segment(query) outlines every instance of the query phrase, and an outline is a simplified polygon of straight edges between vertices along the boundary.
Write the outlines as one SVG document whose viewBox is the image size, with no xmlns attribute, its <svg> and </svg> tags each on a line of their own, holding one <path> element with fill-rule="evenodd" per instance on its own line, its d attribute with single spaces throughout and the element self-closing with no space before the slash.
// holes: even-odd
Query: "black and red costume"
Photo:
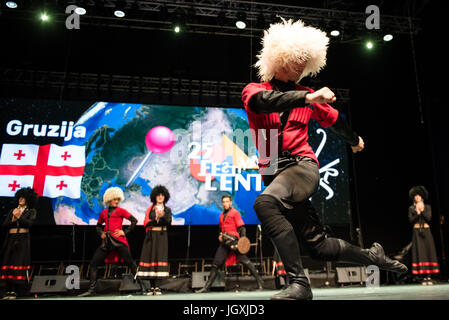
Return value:
<svg viewBox="0 0 449 320">
<path fill-rule="evenodd" d="M 24 286 L 30 281 L 31 255 L 30 230 L 36 219 L 36 210 L 34 209 L 37 199 L 37 195 L 32 188 L 24 188 L 17 191 L 15 198 L 15 204 L 18 210 L 22 211 L 21 217 L 17 220 L 13 214 L 15 208 L 10 210 L 7 214 L 2 224 L 2 228 L 6 233 L 6 237 L 0 251 L 0 279 L 6 282 L 6 294 L 4 299 L 11 299 L 17 296 L 19 286 Z M 19 198 L 26 198 L 26 207 L 22 208 L 18 205 Z"/>
<path fill-rule="evenodd" d="M 408 209 L 408 214 L 409 222 L 413 225 L 412 246 L 411 248 L 412 252 L 412 273 L 414 276 L 424 278 L 422 284 L 425 285 L 433 284 L 431 281 L 431 275 L 440 273 L 439 265 L 434 242 L 430 226 L 432 215 L 431 205 L 423 203 L 428 197 L 428 190 L 423 186 L 414 186 L 409 191 L 409 196 L 413 203 Z M 414 199 L 418 194 L 421 198 L 422 202 L 424 206 L 423 210 L 419 215 L 418 212 L 417 207 L 419 199 Z"/>
<path fill-rule="evenodd" d="M 208 280 L 204 287 L 197 292 L 205 292 L 209 290 L 213 283 L 217 275 L 219 269 L 221 269 L 226 263 L 226 266 L 231 266 L 240 262 L 242 264 L 247 268 L 256 279 L 259 291 L 263 289 L 263 281 L 253 264 L 247 256 L 240 253 L 240 252 L 232 250 L 224 238 L 217 250 L 213 261 L 212 266 Z M 240 237 L 246 236 L 246 228 L 239 212 L 235 209 L 231 207 L 230 209 L 222 211 L 219 217 L 219 233 L 231 236 L 235 239 L 240 239 Z"/>
<path fill-rule="evenodd" d="M 167 227 L 171 225 L 172 219 L 171 208 L 164 206 L 164 214 L 158 221 L 156 218 L 156 213 L 155 206 L 152 204 L 147 210 L 145 215 L 144 224 L 146 235 L 143 244 L 138 268 L 137 277 L 143 280 L 147 291 L 155 291 L 160 290 L 157 281 L 168 278 L 169 276 L 168 249 L 168 236 Z M 148 288 L 147 280 L 151 281 Z"/>
<path fill-rule="evenodd" d="M 254 203 L 254 208 L 264 230 L 274 242 L 282 261 L 290 283 L 288 287 L 272 297 L 272 299 L 312 299 L 313 295 L 302 265 L 297 235 L 302 239 L 314 258 L 329 261 L 337 260 L 369 265 L 375 264 L 384 269 L 401 272 L 405 272 L 407 268 L 403 265 L 386 257 L 382 247 L 376 243 L 369 249 L 363 250 L 340 239 L 328 237 L 309 198 L 317 191 L 320 178 L 318 168 L 318 161 L 308 142 L 308 122 L 314 118 L 322 127 L 328 127 L 352 146 L 358 145 L 358 135 L 352 131 L 336 109 L 327 104 L 305 104 L 305 96 L 314 90 L 293 83 L 273 79 L 268 82 L 247 84 L 242 93 L 242 99 L 248 118 L 250 128 L 253 129 L 253 138 L 260 155 L 259 163 L 260 171 L 266 188 Z M 292 226 L 291 220 L 295 220 L 296 230 Z M 275 150 L 270 150 L 270 144 L 275 146 Z"/>
<path fill-rule="evenodd" d="M 423 212 L 418 216 L 415 206 L 411 205 L 408 210 L 408 214 L 409 222 L 414 225 L 412 240 L 412 274 L 426 277 L 432 274 L 436 274 L 440 272 L 434 241 L 429 225 L 431 221 L 432 214 L 430 205 L 426 204 Z"/>
<path fill-rule="evenodd" d="M 119 207 L 109 207 L 101 212 L 96 226 L 97 232 L 101 238 L 102 233 L 106 233 L 106 237 L 102 241 L 101 245 L 96 250 L 90 264 L 90 284 L 88 292 L 84 295 L 88 296 L 94 294 L 97 281 L 97 269 L 98 265 L 103 264 L 105 260 L 111 252 L 116 251 L 131 270 L 132 274 L 136 274 L 137 266 L 131 255 L 126 235 L 133 230 L 137 223 L 137 219 L 126 210 Z M 131 221 L 131 225 L 125 230 L 124 229 L 125 236 L 116 237 L 113 232 L 116 230 L 122 230 L 123 226 L 123 219 L 127 219 Z"/>
</svg>

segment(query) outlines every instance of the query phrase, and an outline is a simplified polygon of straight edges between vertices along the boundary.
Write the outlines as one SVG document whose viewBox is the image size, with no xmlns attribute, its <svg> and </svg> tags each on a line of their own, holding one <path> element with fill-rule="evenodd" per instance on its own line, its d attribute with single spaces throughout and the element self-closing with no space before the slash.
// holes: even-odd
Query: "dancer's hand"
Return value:
<svg viewBox="0 0 449 320">
<path fill-rule="evenodd" d="M 101 236 L 101 238 L 103 241 L 106 237 L 106 233 L 104 231 Z"/>
<path fill-rule="evenodd" d="M 218 238 L 219 242 L 222 242 L 223 240 L 221 233 Z"/>
<path fill-rule="evenodd" d="M 421 200 L 420 202 L 417 202 L 415 208 L 416 206 L 416 208 L 418 215 L 422 213 L 424 210 L 424 204 Z"/>
<path fill-rule="evenodd" d="M 13 214 L 16 219 L 19 219 L 21 217 L 22 213 L 19 209 L 15 208 L 13 211 Z"/>
<path fill-rule="evenodd" d="M 336 101 L 336 99 L 335 95 L 329 88 L 325 87 L 324 87 L 314 92 L 306 94 L 305 98 L 305 102 L 308 103 L 316 103 L 320 104 L 325 103 L 331 103 Z"/>
<path fill-rule="evenodd" d="M 351 148 L 353 152 L 354 153 L 362 151 L 364 148 L 364 143 L 363 139 L 359 136 L 359 141 L 358 145 L 354 146 L 351 146 Z"/>
<path fill-rule="evenodd" d="M 116 237 L 125 236 L 125 234 L 123 230 L 115 230 L 114 232 L 114 236 Z"/>
</svg>

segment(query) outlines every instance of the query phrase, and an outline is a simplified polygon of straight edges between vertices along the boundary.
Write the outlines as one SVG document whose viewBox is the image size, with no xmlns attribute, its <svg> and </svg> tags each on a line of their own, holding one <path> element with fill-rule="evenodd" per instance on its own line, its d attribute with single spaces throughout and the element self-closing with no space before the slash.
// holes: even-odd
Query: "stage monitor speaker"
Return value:
<svg viewBox="0 0 449 320">
<path fill-rule="evenodd" d="M 366 281 L 367 277 L 366 271 L 366 267 L 364 266 L 360 266 L 362 267 L 338 267 L 336 268 L 337 276 L 337 282 L 340 283 L 361 283 Z"/>
<path fill-rule="evenodd" d="M 36 276 L 34 277 L 30 291 L 30 293 L 34 294 L 45 293 L 64 293 L 68 292 L 66 285 L 66 280 L 69 275 L 47 275 L 43 276 Z"/>
<path fill-rule="evenodd" d="M 134 275 L 130 274 L 123 274 L 122 279 L 119 290 L 121 293 L 124 292 L 134 292 L 141 291 L 141 289 L 140 284 L 136 281 L 134 281 Z"/>
<path fill-rule="evenodd" d="M 192 272 L 192 287 L 193 289 L 200 288 L 204 287 L 209 277 L 210 272 Z M 224 271 L 218 271 L 217 275 L 211 287 L 214 288 L 224 288 L 225 286 L 225 276 Z"/>
</svg>

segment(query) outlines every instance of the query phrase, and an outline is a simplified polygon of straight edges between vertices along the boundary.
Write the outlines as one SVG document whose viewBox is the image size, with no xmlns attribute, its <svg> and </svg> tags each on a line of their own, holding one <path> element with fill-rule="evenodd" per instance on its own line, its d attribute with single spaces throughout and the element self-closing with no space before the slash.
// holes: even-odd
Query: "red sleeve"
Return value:
<svg viewBox="0 0 449 320">
<path fill-rule="evenodd" d="M 104 216 L 105 210 L 103 210 L 100 214 L 99 218 L 98 219 L 97 224 L 103 224 L 105 221 Z"/>
<path fill-rule="evenodd" d="M 245 109 L 247 109 L 249 101 L 253 95 L 259 92 L 267 90 L 267 89 L 264 84 L 265 83 L 248 83 L 250 84 L 246 85 L 242 92 L 242 100 L 244 104 Z"/>
<path fill-rule="evenodd" d="M 240 213 L 236 210 L 235 209 L 234 220 L 235 223 L 237 229 L 238 228 L 245 225 L 241 217 Z"/>
<path fill-rule="evenodd" d="M 320 104 L 312 103 L 313 109 L 311 116 L 311 118 L 315 119 L 321 126 L 325 128 L 333 125 L 336 121 L 338 117 L 339 112 L 328 104 Z M 313 89 L 299 85 L 296 85 L 297 90 L 306 90 L 311 93 L 315 92 Z"/>
<path fill-rule="evenodd" d="M 339 112 L 328 104 L 311 104 L 314 106 L 313 111 L 311 117 L 316 120 L 317 120 L 320 125 L 325 128 L 333 125 L 336 121 L 338 117 Z"/>
<path fill-rule="evenodd" d="M 153 207 L 153 203 L 146 211 L 143 226 L 144 224 L 144 228 L 151 220 L 149 217 L 151 211 Z"/>
<path fill-rule="evenodd" d="M 120 208 L 120 214 L 123 218 L 128 219 L 131 217 L 131 213 L 130 213 L 126 210 L 122 208 Z"/>
</svg>

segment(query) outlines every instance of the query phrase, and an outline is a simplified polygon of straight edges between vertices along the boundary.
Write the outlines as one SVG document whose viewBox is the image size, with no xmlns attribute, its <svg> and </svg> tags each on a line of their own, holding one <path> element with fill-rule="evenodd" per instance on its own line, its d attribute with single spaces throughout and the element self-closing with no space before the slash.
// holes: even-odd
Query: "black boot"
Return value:
<svg viewBox="0 0 449 320">
<path fill-rule="evenodd" d="M 209 291 L 218 273 L 218 268 L 214 266 L 211 269 L 210 274 L 208 280 L 203 288 L 195 292 L 196 293 L 204 293 Z"/>
<path fill-rule="evenodd" d="M 300 255 L 299 247 L 296 236 L 293 230 L 281 234 L 275 238 L 272 239 L 278 251 L 285 268 L 289 281 L 289 285 L 278 293 L 272 296 L 270 299 L 275 300 L 311 300 L 313 297 L 312 291 L 310 285 L 303 268 Z"/>
<path fill-rule="evenodd" d="M 96 294 L 95 288 L 96 286 L 97 281 L 96 280 L 92 282 L 91 281 L 88 291 L 87 291 L 82 294 L 78 295 L 78 297 L 86 297 L 95 296 Z"/>
<path fill-rule="evenodd" d="M 147 293 L 146 287 L 144 283 L 144 279 L 143 281 L 140 277 L 137 277 L 137 283 L 139 284 L 140 288 L 140 295 L 146 295 Z"/>
<path fill-rule="evenodd" d="M 87 291 L 84 293 L 77 296 L 79 297 L 87 297 L 96 295 L 96 291 L 95 291 L 97 280 L 97 271 L 96 267 L 91 267 L 90 272 L 90 282 L 88 291 Z"/>
<path fill-rule="evenodd" d="M 405 265 L 396 260 L 393 260 L 386 256 L 383 247 L 378 243 L 374 243 L 370 249 L 362 249 L 347 242 L 343 240 L 338 239 L 340 246 L 340 253 L 337 261 L 344 262 L 358 263 L 366 265 L 375 265 L 384 270 L 389 271 L 400 273 L 405 273 L 409 270 Z"/>
<path fill-rule="evenodd" d="M 248 259 L 247 261 L 241 262 L 244 266 L 248 268 L 251 273 L 255 278 L 257 283 L 257 289 L 258 291 L 262 291 L 263 289 L 264 282 L 261 276 L 260 276 L 253 263 Z"/>
</svg>

